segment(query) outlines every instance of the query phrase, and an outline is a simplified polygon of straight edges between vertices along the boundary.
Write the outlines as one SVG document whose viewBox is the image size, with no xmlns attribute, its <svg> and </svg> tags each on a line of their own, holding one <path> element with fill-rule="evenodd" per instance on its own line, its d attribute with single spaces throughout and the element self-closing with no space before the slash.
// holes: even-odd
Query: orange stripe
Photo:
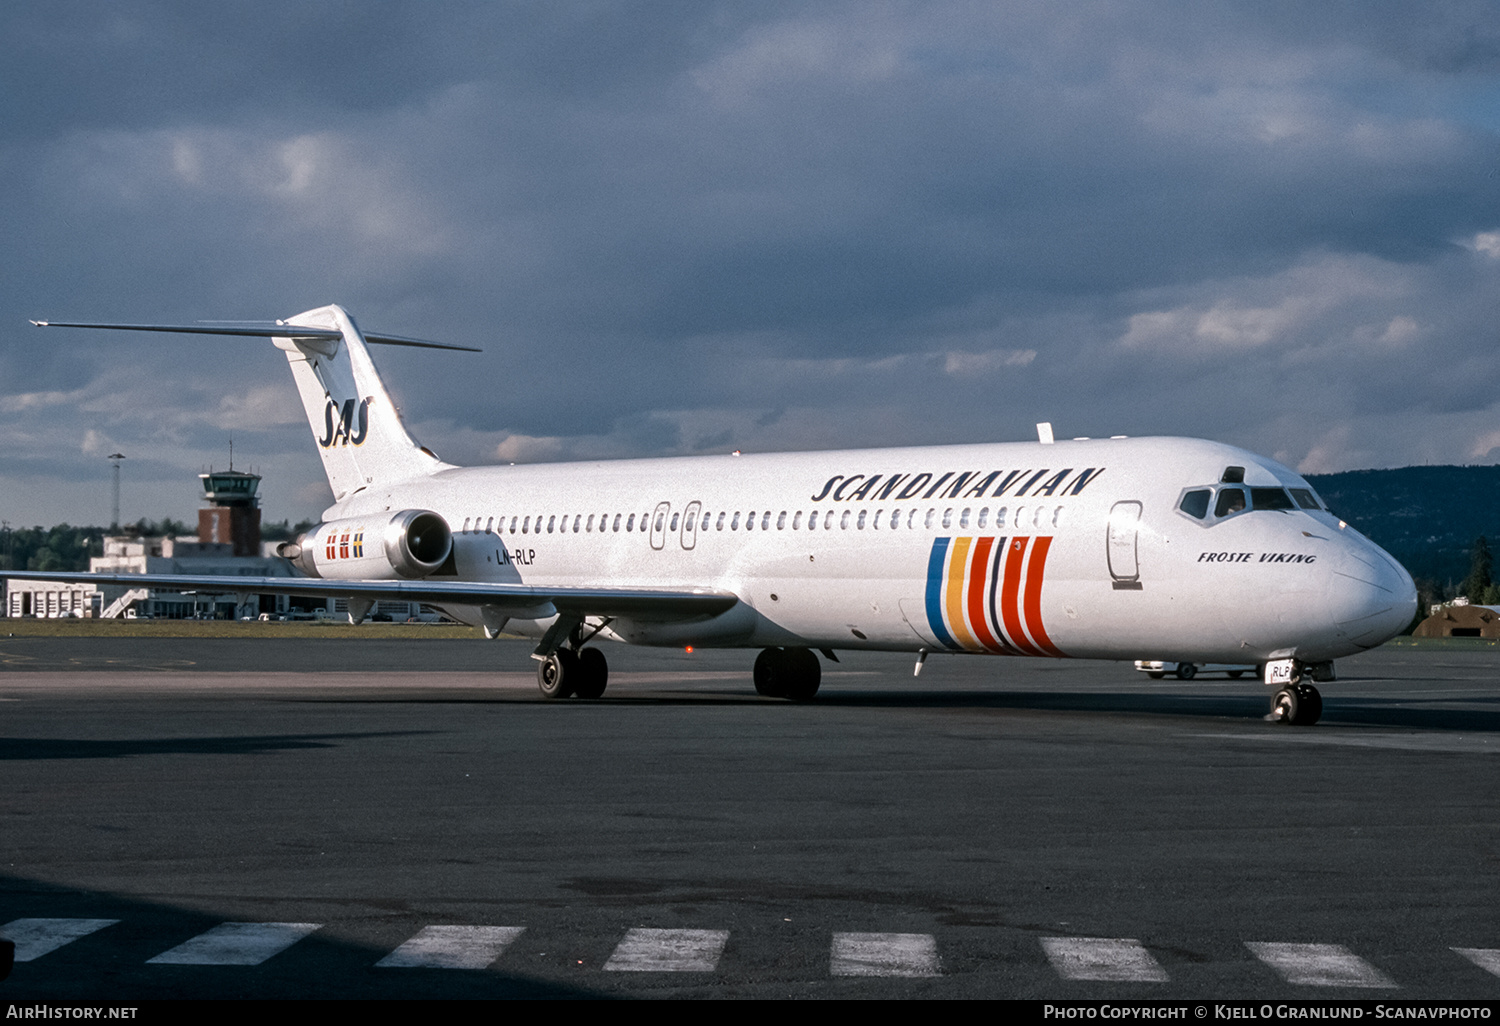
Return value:
<svg viewBox="0 0 1500 1026">
<path fill-rule="evenodd" d="M 995 540 L 992 536 L 977 539 L 970 567 L 967 601 L 970 625 L 980 644 L 991 651 L 997 652 L 1002 651 L 1001 645 L 992 634 L 986 621 L 985 606 L 991 550 Z"/>
<path fill-rule="evenodd" d="M 1009 544 L 1007 553 L 1001 605 L 1004 627 L 1013 645 L 1028 654 L 1041 655 L 1041 651 L 1031 644 L 1027 637 L 1023 627 L 1018 606 L 1018 595 L 1020 588 L 1023 564 L 1030 539 L 1026 537 L 1015 537 Z"/>
<path fill-rule="evenodd" d="M 1060 657 L 1064 654 L 1053 644 L 1045 630 L 1041 614 L 1040 601 L 1046 561 L 1052 539 L 1049 535 L 1036 538 L 1027 569 L 1024 605 L 1024 618 L 1032 638 L 1038 646 L 1051 655 Z"/>
<path fill-rule="evenodd" d="M 950 630 L 961 646 L 972 651 L 981 647 L 970 632 L 965 621 L 963 605 L 965 572 L 968 564 L 968 554 L 973 538 L 954 538 L 949 560 L 945 604 L 945 614 Z"/>
</svg>

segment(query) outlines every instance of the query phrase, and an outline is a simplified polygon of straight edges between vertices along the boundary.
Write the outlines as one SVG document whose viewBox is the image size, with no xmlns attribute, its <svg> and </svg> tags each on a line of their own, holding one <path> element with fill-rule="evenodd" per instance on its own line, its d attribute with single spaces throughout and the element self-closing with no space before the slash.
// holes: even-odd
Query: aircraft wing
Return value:
<svg viewBox="0 0 1500 1026">
<path fill-rule="evenodd" d="M 420 580 L 338 580 L 319 578 L 246 576 L 24 571 L 0 571 L 0 578 L 153 588 L 171 591 L 196 591 L 214 594 L 277 594 L 350 599 L 404 601 L 441 605 L 491 606 L 503 614 L 529 619 L 543 619 L 558 613 L 582 616 L 611 616 L 667 620 L 716 615 L 730 609 L 739 600 L 735 594 L 717 591 L 634 588 L 547 587 L 516 584 Z"/>
</svg>

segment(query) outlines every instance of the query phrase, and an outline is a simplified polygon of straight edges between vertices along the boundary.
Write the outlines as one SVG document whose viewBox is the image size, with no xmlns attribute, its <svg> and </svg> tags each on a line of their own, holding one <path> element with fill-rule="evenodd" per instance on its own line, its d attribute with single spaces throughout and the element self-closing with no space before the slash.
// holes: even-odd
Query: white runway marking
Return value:
<svg viewBox="0 0 1500 1026">
<path fill-rule="evenodd" d="M 1361 988 L 1393 988 L 1398 985 L 1378 969 L 1339 945 L 1286 943 L 1246 942 L 1247 946 L 1257 958 L 1274 969 L 1288 982 L 1296 985 Z"/>
<path fill-rule="evenodd" d="M 14 942 L 16 946 L 14 961 L 18 963 L 31 961 L 101 929 L 119 922 L 113 919 L 50 918 L 25 918 L 14 920 L 0 928 L 0 937 Z"/>
<path fill-rule="evenodd" d="M 428 925 L 377 963 L 376 967 L 483 969 L 498 959 L 508 945 L 524 932 L 524 927 L 473 926 L 465 925 Z"/>
<path fill-rule="evenodd" d="M 320 928 L 322 924 L 306 923 L 242 923 L 231 922 L 221 924 L 167 951 L 148 960 L 148 964 L 200 965 L 258 965 Z"/>
<path fill-rule="evenodd" d="M 1500 949 L 1485 949 L 1459 948 L 1455 947 L 1451 949 L 1493 975 L 1500 976 Z"/>
<path fill-rule="evenodd" d="M 935 936 L 928 934 L 887 933 L 846 933 L 833 934 L 831 953 L 831 976 L 932 977 L 940 975 Z"/>
<path fill-rule="evenodd" d="M 1050 937 L 1040 939 L 1043 948 L 1056 971 L 1066 979 L 1122 982 L 1167 982 L 1168 975 L 1139 941 L 1131 939 L 1077 938 Z"/>
<path fill-rule="evenodd" d="M 638 928 L 629 930 L 603 967 L 607 971 L 680 972 L 709 972 L 715 969 L 729 935 L 729 931 L 676 929 L 653 929 Z"/>
</svg>

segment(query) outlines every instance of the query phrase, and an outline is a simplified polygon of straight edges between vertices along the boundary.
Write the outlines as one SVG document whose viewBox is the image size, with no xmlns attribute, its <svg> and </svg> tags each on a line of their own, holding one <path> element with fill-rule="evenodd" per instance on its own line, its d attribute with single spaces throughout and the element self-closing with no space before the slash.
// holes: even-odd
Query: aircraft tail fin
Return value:
<svg viewBox="0 0 1500 1026">
<path fill-rule="evenodd" d="M 328 305 L 287 318 L 283 325 L 326 330 L 314 336 L 299 334 L 273 337 L 274 345 L 285 351 L 335 499 L 341 501 L 368 487 L 429 474 L 450 467 L 409 435 L 367 351 L 366 339 L 348 313 L 337 305 Z M 424 345 L 416 340 L 372 335 L 370 340 L 405 345 Z"/>
<path fill-rule="evenodd" d="M 363 334 L 346 311 L 335 304 L 307 311 L 287 320 L 242 322 L 200 322 L 189 325 L 133 324 L 88 322 L 32 321 L 38 326 L 162 332 L 269 338 L 286 353 L 335 498 L 341 501 L 368 487 L 430 474 L 451 467 L 410 437 L 368 353 L 366 342 L 415 347 L 479 351 L 475 348 L 383 334 Z"/>
</svg>

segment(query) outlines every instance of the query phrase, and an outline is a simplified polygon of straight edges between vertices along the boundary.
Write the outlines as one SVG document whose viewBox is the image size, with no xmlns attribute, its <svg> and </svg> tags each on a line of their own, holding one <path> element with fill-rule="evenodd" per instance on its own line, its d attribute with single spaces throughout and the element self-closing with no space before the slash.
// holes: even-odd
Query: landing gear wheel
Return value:
<svg viewBox="0 0 1500 1026">
<path fill-rule="evenodd" d="M 766 648 L 756 658 L 753 669 L 753 681 L 757 693 L 766 697 L 784 697 L 788 676 L 784 650 L 777 648 Z"/>
<path fill-rule="evenodd" d="M 1319 721 L 1323 708 L 1323 704 L 1320 692 L 1310 683 L 1300 683 L 1295 686 L 1301 701 L 1301 719 L 1298 721 L 1299 725 L 1311 726 Z"/>
<path fill-rule="evenodd" d="M 1176 675 L 1178 679 L 1186 681 L 1193 679 L 1196 675 L 1197 669 L 1196 665 L 1190 662 L 1180 663 L 1176 670 Z"/>
<path fill-rule="evenodd" d="M 577 653 L 578 671 L 578 684 L 574 691 L 578 698 L 596 699 L 601 697 L 605 691 L 608 677 L 608 668 L 606 658 L 600 650 L 593 648 L 586 648 Z"/>
<path fill-rule="evenodd" d="M 1296 723 L 1301 710 L 1301 700 L 1295 687 L 1288 687 L 1280 690 L 1273 696 L 1271 707 L 1271 719 L 1284 725 L 1292 725 Z"/>
<path fill-rule="evenodd" d="M 568 698 L 573 692 L 580 678 L 578 656 L 569 649 L 561 649 L 539 663 L 537 672 L 539 689 L 543 697 L 550 700 Z"/>
<path fill-rule="evenodd" d="M 754 664 L 753 677 L 757 692 L 763 696 L 785 698 L 795 701 L 808 701 L 814 697 L 820 685 L 821 665 L 813 652 L 804 648 L 767 648 L 759 654 Z"/>
<path fill-rule="evenodd" d="M 1272 701 L 1272 718 L 1285 725 L 1310 726 L 1316 723 L 1321 718 L 1322 706 L 1321 695 L 1313 685 L 1305 683 L 1297 683 L 1288 686 L 1277 692 Z"/>
<path fill-rule="evenodd" d="M 810 649 L 800 648 L 784 649 L 784 656 L 790 670 L 789 679 L 783 693 L 789 700 L 803 702 L 813 699 L 819 689 L 821 677 L 821 666 L 817 657 Z"/>
</svg>

